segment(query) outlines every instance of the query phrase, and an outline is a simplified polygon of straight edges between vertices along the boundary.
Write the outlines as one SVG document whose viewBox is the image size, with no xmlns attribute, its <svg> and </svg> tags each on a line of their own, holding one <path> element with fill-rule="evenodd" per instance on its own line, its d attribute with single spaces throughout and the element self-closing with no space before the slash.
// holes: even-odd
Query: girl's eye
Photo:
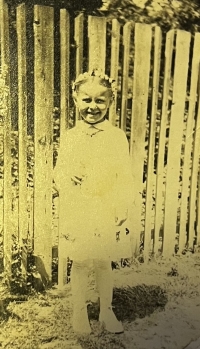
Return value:
<svg viewBox="0 0 200 349">
<path fill-rule="evenodd" d="M 101 104 L 105 103 L 105 100 L 101 99 L 97 99 L 96 102 L 96 103 Z"/>
<path fill-rule="evenodd" d="M 83 102 L 88 103 L 92 102 L 91 101 L 91 99 L 87 98 L 85 98 L 84 97 Z"/>
</svg>

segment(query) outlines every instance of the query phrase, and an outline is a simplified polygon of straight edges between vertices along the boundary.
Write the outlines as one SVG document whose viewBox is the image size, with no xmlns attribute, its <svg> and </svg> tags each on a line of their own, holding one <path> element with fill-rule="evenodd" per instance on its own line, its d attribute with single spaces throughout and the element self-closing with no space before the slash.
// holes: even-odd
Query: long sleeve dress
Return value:
<svg viewBox="0 0 200 349">
<path fill-rule="evenodd" d="M 133 194 L 133 183 L 127 138 L 122 130 L 115 127 L 107 120 L 106 120 L 92 127 L 83 121 L 78 121 L 75 127 L 65 132 L 62 137 L 57 162 L 54 171 L 54 180 L 59 191 L 59 233 L 60 237 L 65 236 L 68 241 L 68 257 L 73 260 L 98 259 L 116 260 L 120 258 L 127 258 L 131 256 L 131 245 L 130 240 L 131 230 L 129 217 L 132 213 Z M 124 212 L 128 211 L 128 220 L 120 227 L 116 226 L 115 221 L 116 214 L 120 217 Z M 75 184 L 72 178 L 76 176 L 81 179 L 81 184 Z"/>
</svg>

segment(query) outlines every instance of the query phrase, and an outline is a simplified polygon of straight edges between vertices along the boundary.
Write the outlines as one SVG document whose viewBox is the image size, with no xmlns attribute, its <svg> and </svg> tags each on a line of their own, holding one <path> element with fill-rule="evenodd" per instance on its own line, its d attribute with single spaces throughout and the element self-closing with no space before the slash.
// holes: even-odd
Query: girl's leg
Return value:
<svg viewBox="0 0 200 349">
<path fill-rule="evenodd" d="M 71 285 L 73 305 L 73 328 L 75 332 L 84 333 L 89 333 L 92 331 L 91 330 L 88 318 L 86 302 L 86 294 L 88 279 L 88 262 L 86 261 L 82 262 L 78 262 L 74 261 L 72 266 L 71 279 Z"/>
<path fill-rule="evenodd" d="M 95 260 L 94 262 L 96 277 L 97 287 L 99 292 L 100 300 L 100 312 L 99 321 L 103 323 L 104 323 L 105 327 L 109 332 L 116 333 L 121 333 L 123 332 L 123 328 L 121 322 L 118 321 L 112 310 L 113 287 L 113 275 L 110 261 L 100 260 Z"/>
</svg>

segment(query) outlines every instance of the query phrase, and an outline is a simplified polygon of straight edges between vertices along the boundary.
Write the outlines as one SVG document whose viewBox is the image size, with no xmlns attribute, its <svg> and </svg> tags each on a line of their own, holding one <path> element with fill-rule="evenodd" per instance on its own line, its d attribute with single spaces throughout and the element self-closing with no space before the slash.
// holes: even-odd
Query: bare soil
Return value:
<svg viewBox="0 0 200 349">
<path fill-rule="evenodd" d="M 130 268 L 122 268 L 118 270 L 114 270 L 115 284 L 113 304 L 117 317 L 122 320 L 125 330 L 124 334 L 118 335 L 110 334 L 100 327 L 98 320 L 98 296 L 95 289 L 93 274 L 90 275 L 88 289 L 88 311 L 93 333 L 88 336 L 77 337 L 74 333 L 71 326 L 71 316 L 72 310 L 70 284 L 65 285 L 61 291 L 55 287 L 43 294 L 36 294 L 23 302 L 10 302 L 7 308 L 9 316 L 0 320 L 0 348 L 11 349 L 101 349 L 184 349 L 191 342 L 200 337 L 200 252 L 197 253 L 174 257 L 169 260 L 160 259 L 145 264 L 133 263 Z"/>
</svg>

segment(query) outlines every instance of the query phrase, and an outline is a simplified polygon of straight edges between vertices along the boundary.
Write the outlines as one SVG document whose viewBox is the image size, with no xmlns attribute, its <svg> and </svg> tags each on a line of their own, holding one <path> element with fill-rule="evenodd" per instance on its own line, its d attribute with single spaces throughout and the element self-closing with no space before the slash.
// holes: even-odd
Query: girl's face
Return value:
<svg viewBox="0 0 200 349">
<path fill-rule="evenodd" d="M 79 110 L 81 116 L 87 123 L 94 124 L 99 122 L 103 120 L 109 107 L 111 103 L 111 91 L 106 87 L 99 84 L 95 81 L 89 81 L 79 86 L 79 89 L 75 98 L 75 103 Z"/>
</svg>

